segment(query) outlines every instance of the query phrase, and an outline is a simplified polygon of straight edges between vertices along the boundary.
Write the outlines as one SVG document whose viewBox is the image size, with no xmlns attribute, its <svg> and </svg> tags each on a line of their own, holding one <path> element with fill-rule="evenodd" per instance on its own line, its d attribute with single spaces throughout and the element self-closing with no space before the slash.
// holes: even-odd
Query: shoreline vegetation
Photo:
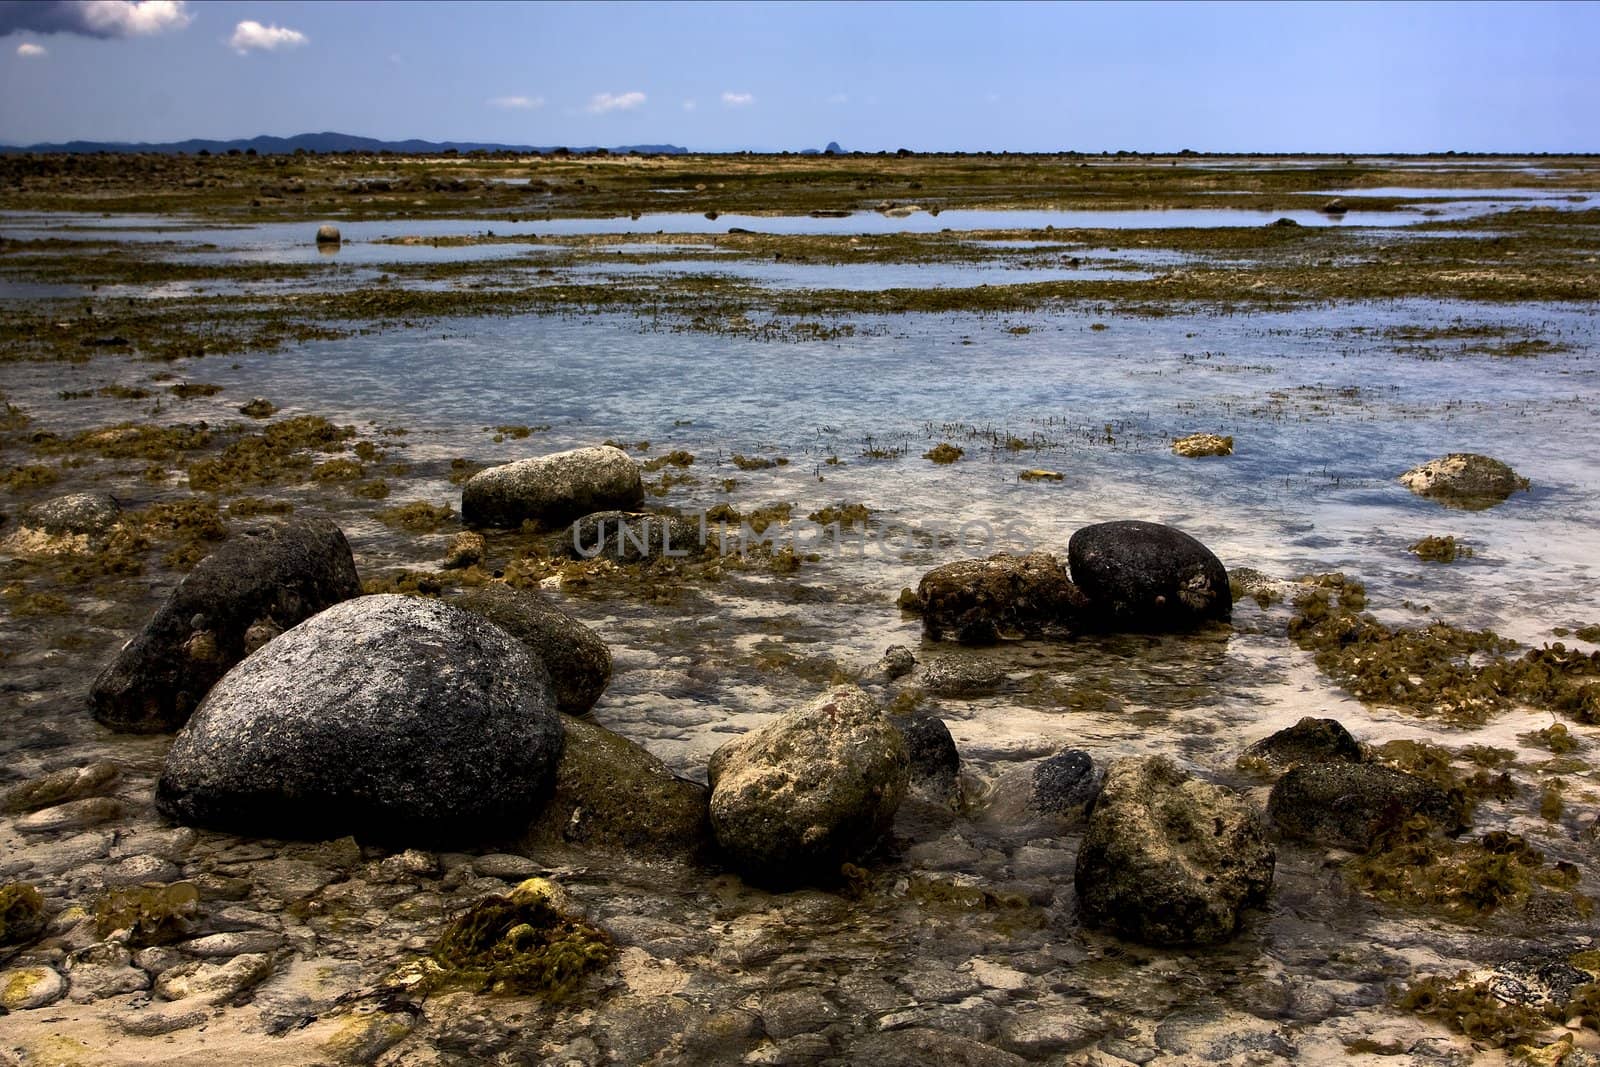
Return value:
<svg viewBox="0 0 1600 1067">
<path fill-rule="evenodd" d="M 1081 485 L 1080 461 L 1127 450 L 1203 479 L 1255 461 L 1256 439 L 1200 417 L 1178 437 L 1113 421 L 1005 426 L 939 422 L 853 443 L 699 436 L 689 410 L 663 441 L 623 424 L 598 448 L 627 484 L 606 497 L 544 472 L 516 491 L 582 499 L 579 511 L 471 521 L 468 484 L 497 485 L 512 454 L 556 465 L 557 416 L 521 410 L 438 442 L 381 411 L 356 426 L 278 381 L 223 388 L 205 379 L 221 363 L 270 373 L 277 349 L 501 316 L 544 315 L 755 342 L 851 344 L 921 315 L 970 317 L 1008 344 L 1071 315 L 1079 331 L 1119 330 L 1129 321 L 1382 308 L 1387 316 L 1320 327 L 1333 355 L 1354 337 L 1443 376 L 1454 358 L 1579 364 L 1593 334 L 1540 326 L 1541 309 L 1593 318 L 1600 289 L 1600 157 L 977 155 L 465 155 L 0 156 L 0 648 L 9 769 L 0 781 L 0 1013 L 27 1057 L 117 1062 L 271 1049 L 260 1062 L 453 1063 L 514 1056 L 561 1062 L 904 1062 L 904 1045 L 928 1061 L 1020 1063 L 1091 1053 L 1107 1064 L 1176 1057 L 1496 1054 L 1546 1064 L 1600 1052 L 1600 966 L 1592 936 L 1600 828 L 1598 615 L 1577 602 L 1535 642 L 1433 612 L 1412 579 L 1364 584 L 1357 571 L 1266 575 L 1154 523 L 1101 523 L 1108 546 L 952 561 L 958 523 L 906 521 L 889 499 L 853 496 L 843 469 L 882 467 L 955 481 L 972 473 L 1054 502 Z M 523 838 L 487 842 L 285 841 L 172 825 L 151 805 L 171 737 L 112 734 L 92 722 L 84 690 L 188 574 L 225 589 L 251 557 L 244 530 L 261 521 L 329 524 L 363 596 L 430 617 L 469 605 L 520 639 L 592 643 L 586 704 L 547 709 L 565 743 L 548 811 Z M 821 851 L 827 879 L 772 894 L 733 863 L 704 864 L 712 818 L 760 838 L 767 812 L 712 800 L 718 783 L 782 780 L 781 751 L 844 752 L 870 734 L 877 756 L 860 789 L 883 811 L 829 810 L 851 848 Z M 776 233 L 717 216 L 892 219 L 964 210 L 1319 210 L 1342 197 L 1342 224 Z M 1184 715 L 1227 767 L 1198 774 L 1088 738 L 1085 751 L 1027 738 L 989 745 L 971 703 L 999 699 L 1013 716 L 1095 715 L 1098 730 L 1162 731 Z M 1168 849 L 1177 866 L 1212 864 L 1233 895 L 1189 887 L 1206 922 L 1135 949 L 1114 937 L 1151 885 L 1119 873 Z M 724 674 L 778 715 L 718 755 L 670 768 L 644 746 L 713 720 L 694 685 Z M 1393 561 L 1447 581 L 1494 566 L 1506 547 L 1428 501 L 1428 529 L 1393 533 Z M 182 652 L 220 670 L 296 625 L 309 607 L 282 603 L 221 623 L 185 606 L 168 621 Z M 1205 578 L 1197 629 L 1090 624 L 1142 581 L 1168 615 L 1195 595 L 1195 575 L 1148 576 L 1194 552 Z M 1274 687 L 1310 692 L 1353 725 L 1311 717 L 1271 735 L 1223 706 Z M 915 564 L 923 583 L 893 599 L 843 579 L 844 547 Z M 541 222 L 660 214 L 700 217 L 717 232 L 559 233 Z M 1268 392 L 1259 409 L 1286 423 L 1361 395 L 1318 384 Z M 624 686 L 614 719 L 578 720 L 612 680 L 612 648 Z M 1550 488 L 1508 470 L 1520 506 L 1544 506 Z M 1073 882 L 1078 841 L 1117 859 Z M 919 629 L 915 652 L 854 637 Z M 1363 212 L 1414 212 L 1406 226 L 1362 226 Z M 1478 198 L 1495 209 L 1452 218 L 1428 212 Z M 1427 315 L 1432 305 L 1487 309 L 1481 320 Z M 1234 844 L 1195 845 L 1213 822 Z M 1109 772 L 1115 803 L 1090 804 Z M 1101 569 L 1091 600 L 1074 585 Z M 1089 893 L 1104 922 L 1081 922 Z M 633 787 L 657 807 L 628 809 Z"/>
</svg>

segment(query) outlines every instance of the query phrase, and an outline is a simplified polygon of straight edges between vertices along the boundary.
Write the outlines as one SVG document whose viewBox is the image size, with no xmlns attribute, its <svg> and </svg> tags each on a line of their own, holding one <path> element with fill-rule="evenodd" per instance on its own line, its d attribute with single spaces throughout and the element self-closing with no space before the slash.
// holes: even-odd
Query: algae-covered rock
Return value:
<svg viewBox="0 0 1600 1067">
<path fill-rule="evenodd" d="M 573 558 L 602 558 L 621 563 L 635 563 L 647 560 L 698 558 L 704 554 L 709 536 L 704 520 L 672 515 L 630 512 L 612 510 L 586 515 L 572 523 L 559 543 L 560 551 Z"/>
<path fill-rule="evenodd" d="M 240 531 L 199 564 L 183 579 L 150 621 L 124 647 L 94 681 L 89 696 L 97 720 L 116 729 L 138 732 L 173 730 L 181 726 L 219 678 L 254 649 L 261 635 L 278 633 L 332 605 L 359 595 L 361 589 L 350 548 L 339 528 L 324 519 L 294 519 Z"/>
<path fill-rule="evenodd" d="M 923 688 L 934 694 L 953 697 L 972 697 L 992 694 L 1004 688 L 1008 681 L 1007 673 L 1001 665 L 990 661 L 973 658 L 974 652 L 959 656 L 941 656 L 932 658 L 926 663 L 918 680 Z"/>
<path fill-rule="evenodd" d="M 581 916 L 568 895 L 553 883 L 541 878 L 527 879 L 507 896 L 490 896 L 475 903 L 443 932 L 425 966 L 402 972 L 392 984 L 414 990 L 462 988 L 480 992 L 535 996 L 560 1002 L 575 993 L 588 973 L 612 960 L 615 950 L 610 935 Z"/>
<path fill-rule="evenodd" d="M 385 595 L 363 597 L 337 605 L 290 630 L 239 665 L 216 686 L 170 748 L 157 789 L 157 807 L 178 822 L 275 836 L 323 838 L 347 832 L 382 840 L 476 839 L 522 829 L 547 793 L 561 749 L 561 726 L 546 667 L 505 631 L 474 614 L 421 598 Z"/>
<path fill-rule="evenodd" d="M 94 912 L 96 931 L 101 938 L 108 938 L 118 931 L 125 931 L 127 943 L 136 946 L 150 946 L 171 944 L 192 936 L 199 913 L 200 894 L 197 886 L 186 881 L 167 885 L 133 886 L 113 888 L 104 893 L 95 903 Z"/>
<path fill-rule="evenodd" d="M 1186 458 L 1220 457 L 1232 455 L 1234 440 L 1232 436 L 1223 436 L 1207 433 L 1198 433 L 1175 439 L 1171 448 L 1175 455 Z"/>
<path fill-rule="evenodd" d="M 1068 557 L 1071 576 L 1104 626 L 1159 632 L 1186 629 L 1209 620 L 1226 620 L 1231 617 L 1232 599 L 1227 571 L 1215 555 L 1196 539 L 1173 527 L 1141 521 L 1115 521 L 1088 526 L 1075 532 L 1069 542 Z"/>
<path fill-rule="evenodd" d="M 66 993 L 67 982 L 55 969 L 45 966 L 24 966 L 0 972 L 0 1009 L 6 1012 L 29 1010 L 48 1006 L 61 998 Z"/>
<path fill-rule="evenodd" d="M 1000 553 L 985 559 L 962 560 L 937 567 L 921 577 L 916 594 L 916 603 L 922 614 L 925 635 L 933 640 L 948 636 L 963 643 L 978 644 L 994 643 L 1004 637 L 1038 634 L 1054 627 L 1074 627 L 1087 602 L 1058 559 L 1045 552 L 1020 556 Z"/>
<path fill-rule="evenodd" d="M 1256 812 L 1228 790 L 1191 778 L 1163 756 L 1117 759 L 1108 769 L 1077 858 L 1075 880 L 1083 922 L 1144 943 L 1162 945 L 1215 943 L 1231 937 L 1239 927 L 1242 910 L 1262 903 L 1270 889 L 1275 859 Z"/>
<path fill-rule="evenodd" d="M 471 591 L 450 602 L 455 606 L 489 620 L 515 638 L 548 668 L 559 711 L 580 716 L 590 710 L 604 691 L 612 675 L 612 656 L 608 646 L 594 631 L 537 594 L 496 584 Z"/>
<path fill-rule="evenodd" d="M 778 886 L 836 879 L 842 864 L 860 858 L 888 829 L 909 783 L 909 756 L 904 738 L 872 700 L 855 687 L 838 687 L 717 750 L 710 759 L 711 821 L 716 840 L 731 864 L 753 881 Z"/>
<path fill-rule="evenodd" d="M 690 859 L 700 853 L 709 840 L 708 789 L 702 785 L 679 777 L 642 747 L 603 727 L 573 718 L 564 718 L 565 746 L 555 772 L 554 792 L 521 840 L 529 850 L 551 842 L 617 849 L 630 853 Z"/>
<path fill-rule="evenodd" d="M 1435 822 L 1439 829 L 1448 831 L 1460 828 L 1460 808 L 1443 789 L 1419 777 L 1376 764 L 1324 762 L 1299 764 L 1278 780 L 1269 797 L 1268 812 L 1276 829 L 1282 834 L 1324 846 L 1364 851 L 1384 832 L 1419 814 Z"/>
<path fill-rule="evenodd" d="M 1482 510 L 1500 504 L 1516 492 L 1529 489 L 1529 482 L 1504 463 L 1491 457 L 1473 453 L 1451 453 L 1420 465 L 1399 476 L 1399 481 L 1414 493 L 1452 507 L 1468 510 Z"/>
<path fill-rule="evenodd" d="M 1295 723 L 1249 745 L 1236 761 L 1241 768 L 1260 768 L 1270 770 L 1284 770 L 1299 764 L 1329 762 L 1360 763 L 1363 757 L 1360 745 L 1342 724 L 1332 718 L 1318 718 L 1307 716 Z"/>
<path fill-rule="evenodd" d="M 623 451 L 610 445 L 576 449 L 488 468 L 472 476 L 463 487 L 461 513 L 466 525 L 516 527 L 529 520 L 547 524 L 567 522 L 587 514 L 614 509 L 631 510 L 640 504 L 645 496 L 639 466 Z"/>
<path fill-rule="evenodd" d="M 26 883 L 15 882 L 0 886 L 0 945 L 19 944 L 33 939 L 45 928 L 44 898 L 37 888 Z"/>
</svg>

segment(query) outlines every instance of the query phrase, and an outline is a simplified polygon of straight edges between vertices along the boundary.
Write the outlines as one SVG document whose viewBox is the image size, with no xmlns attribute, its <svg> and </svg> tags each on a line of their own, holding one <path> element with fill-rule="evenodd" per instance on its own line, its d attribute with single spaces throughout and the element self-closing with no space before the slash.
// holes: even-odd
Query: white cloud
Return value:
<svg viewBox="0 0 1600 1067">
<path fill-rule="evenodd" d="M 631 91 L 618 94 L 603 92 L 592 97 L 587 109 L 592 113 L 598 114 L 618 110 L 632 110 L 644 104 L 647 98 L 645 93 L 638 91 Z"/>
<path fill-rule="evenodd" d="M 35 0 L 31 2 L 0 4 L 0 36 L 28 30 L 43 33 L 65 33 L 105 39 L 149 35 L 186 27 L 192 19 L 183 0 Z"/>
<path fill-rule="evenodd" d="M 843 105 L 849 103 L 849 98 L 848 94 L 842 93 L 835 93 L 827 98 L 827 103 L 834 105 Z"/>
<path fill-rule="evenodd" d="M 724 91 L 721 95 L 721 99 L 724 105 L 731 107 L 747 106 L 754 102 L 754 96 L 747 92 Z"/>
<path fill-rule="evenodd" d="M 545 103 L 544 98 L 517 95 L 491 98 L 488 102 L 489 106 L 507 110 L 533 110 L 543 107 Z"/>
<path fill-rule="evenodd" d="M 30 42 L 26 42 L 18 45 L 16 53 L 19 57 L 32 58 L 41 57 L 46 55 L 47 51 L 43 46 Z"/>
<path fill-rule="evenodd" d="M 253 20 L 246 20 L 238 23 L 228 45 L 242 55 L 254 50 L 273 51 L 281 48 L 302 46 L 308 42 L 306 35 L 293 29 L 271 25 L 265 26 Z"/>
<path fill-rule="evenodd" d="M 691 112 L 695 111 L 698 105 L 696 100 L 692 99 L 685 99 L 682 103 L 682 109 L 687 112 Z"/>
</svg>

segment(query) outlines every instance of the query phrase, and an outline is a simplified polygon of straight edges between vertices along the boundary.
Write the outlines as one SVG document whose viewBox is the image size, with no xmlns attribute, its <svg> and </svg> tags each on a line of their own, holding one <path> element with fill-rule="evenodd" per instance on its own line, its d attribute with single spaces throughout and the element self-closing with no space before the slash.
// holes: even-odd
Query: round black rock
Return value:
<svg viewBox="0 0 1600 1067">
<path fill-rule="evenodd" d="M 1101 617 L 1101 623 L 1111 628 L 1160 632 L 1187 629 L 1206 621 L 1231 619 L 1232 602 L 1227 571 L 1215 555 L 1196 539 L 1173 527 L 1141 521 L 1117 521 L 1088 526 L 1077 531 L 1069 540 L 1068 561 L 1072 580 Z"/>
</svg>

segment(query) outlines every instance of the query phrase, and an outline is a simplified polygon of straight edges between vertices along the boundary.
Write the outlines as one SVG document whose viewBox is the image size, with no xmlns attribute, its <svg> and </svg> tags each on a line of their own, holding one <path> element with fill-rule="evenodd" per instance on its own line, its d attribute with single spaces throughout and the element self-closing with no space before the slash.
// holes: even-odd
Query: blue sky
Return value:
<svg viewBox="0 0 1600 1067">
<path fill-rule="evenodd" d="M 1600 151 L 1599 3 L 1507 4 L 951 4 L 510 4 L 191 2 L 0 5 L 0 142 L 224 138 L 329 130 L 373 136 L 581 145 L 669 142 L 703 150 L 818 148 L 832 139 L 851 149 L 1330 151 Z"/>
</svg>

